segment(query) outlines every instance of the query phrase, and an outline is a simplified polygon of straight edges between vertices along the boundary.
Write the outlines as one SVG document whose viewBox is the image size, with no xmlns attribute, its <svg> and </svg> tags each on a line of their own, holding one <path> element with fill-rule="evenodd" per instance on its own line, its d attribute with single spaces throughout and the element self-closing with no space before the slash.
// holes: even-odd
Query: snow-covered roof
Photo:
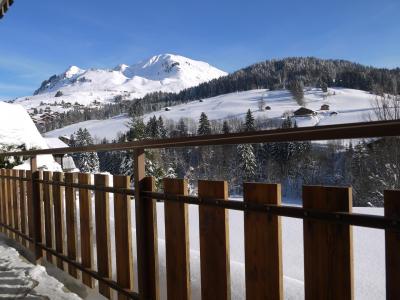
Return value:
<svg viewBox="0 0 400 300">
<path fill-rule="evenodd" d="M 50 149 L 62 148 L 66 148 L 69 147 L 69 146 L 58 138 L 50 137 L 46 137 L 44 138 L 47 144 Z"/>
</svg>

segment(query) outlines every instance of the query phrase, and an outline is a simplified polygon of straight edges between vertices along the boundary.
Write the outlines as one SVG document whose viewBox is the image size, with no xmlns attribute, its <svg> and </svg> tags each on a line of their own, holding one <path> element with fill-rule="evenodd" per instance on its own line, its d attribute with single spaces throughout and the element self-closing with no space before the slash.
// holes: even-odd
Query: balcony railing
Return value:
<svg viewBox="0 0 400 300">
<path fill-rule="evenodd" d="M 31 158 L 31 171 L 0 170 L 0 230 L 31 250 L 37 262 L 42 257 L 76 278 L 80 272 L 82 283 L 94 288 L 97 279 L 100 293 L 111 299 L 113 289 L 117 291 L 120 299 L 159 299 L 157 218 L 156 201 L 164 202 L 166 253 L 167 299 L 190 299 L 190 255 L 188 217 L 188 205 L 197 205 L 199 210 L 201 293 L 202 299 L 230 299 L 229 229 L 228 210 L 244 211 L 246 299 L 283 299 L 281 216 L 303 219 L 305 299 L 353 299 L 353 277 L 352 226 L 361 226 L 385 230 L 386 268 L 386 299 L 400 299 L 400 191 L 384 191 L 385 216 L 378 216 L 352 213 L 352 187 L 303 186 L 303 207 L 281 205 L 281 184 L 243 183 L 243 201 L 228 200 L 228 187 L 225 181 L 199 180 L 197 196 L 187 196 L 187 181 L 183 179 L 164 179 L 164 192 L 156 192 L 153 178 L 145 177 L 145 149 L 291 141 L 347 139 L 398 136 L 400 132 L 400 121 L 385 121 L 304 128 L 276 130 L 156 140 L 146 140 L 128 143 L 96 145 L 85 147 L 53 149 L 4 153 L 0 156 L 27 156 Z M 134 158 L 134 189 L 130 189 L 130 178 L 125 176 L 112 176 L 113 185 L 109 186 L 109 176 L 98 174 L 85 174 L 37 171 L 36 161 L 37 155 L 108 151 L 132 150 Z M 111 253 L 110 208 L 109 193 L 114 195 L 115 254 Z M 133 243 L 137 249 L 138 291 L 133 288 Z M 136 224 L 131 224 L 131 198 L 134 202 Z M 136 232 L 136 240 L 132 240 L 132 226 Z M 111 260 L 116 261 L 116 270 L 112 269 Z M 112 279 L 112 271 L 116 271 L 116 280 Z"/>
</svg>

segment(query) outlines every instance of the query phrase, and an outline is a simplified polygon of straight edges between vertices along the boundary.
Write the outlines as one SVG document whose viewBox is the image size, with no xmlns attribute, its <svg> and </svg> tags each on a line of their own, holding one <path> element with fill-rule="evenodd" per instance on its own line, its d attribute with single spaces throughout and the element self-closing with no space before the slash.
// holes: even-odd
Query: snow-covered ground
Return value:
<svg viewBox="0 0 400 300">
<path fill-rule="evenodd" d="M 233 118 L 244 118 L 248 109 L 251 109 L 255 117 L 266 118 L 281 118 L 284 113 L 297 110 L 300 106 L 294 101 L 290 93 L 286 90 L 270 91 L 261 89 L 232 93 L 197 101 L 170 107 L 170 111 L 163 110 L 147 114 L 143 117 L 146 120 L 154 115 L 161 116 L 166 120 L 172 120 L 177 121 L 181 118 L 188 118 L 192 119 L 197 123 L 201 113 L 205 112 L 210 120 L 219 120 Z M 328 94 L 324 93 L 319 89 L 306 90 L 304 99 L 306 107 L 317 112 L 316 116 L 302 117 L 296 117 L 297 125 L 301 127 L 308 126 L 361 122 L 369 120 L 369 116 L 373 115 L 373 110 L 372 106 L 377 96 L 359 90 L 338 88 L 330 88 Z M 57 137 L 74 133 L 79 127 L 87 128 L 92 135 L 100 139 L 105 137 L 109 139 L 115 138 L 119 132 L 123 132 L 127 131 L 128 116 L 119 116 L 106 120 L 92 120 L 78 123 L 46 133 L 45 137 Z M 260 111 L 258 107 L 261 98 L 266 106 L 270 106 L 271 110 L 266 110 Z M 321 104 L 327 104 L 331 107 L 329 111 L 320 111 Z M 337 114 L 330 114 L 335 111 Z"/>
<path fill-rule="evenodd" d="M 17 250 L 8 246 L 0 240 L 0 299 L 49 299 L 53 300 L 82 299 L 75 294 L 68 291 L 63 284 L 58 281 L 54 278 L 48 275 L 44 267 L 37 265 L 33 265 L 20 256 Z"/>
<path fill-rule="evenodd" d="M 93 69 L 83 70 L 76 66 L 72 66 L 63 73 L 50 78 L 36 91 L 36 95 L 18 98 L 16 102 L 21 104 L 27 109 L 40 107 L 44 108 L 47 104 L 64 101 L 65 103 L 89 105 L 95 101 L 100 103 L 109 102 L 113 102 L 116 95 L 128 99 L 140 98 L 149 93 L 158 91 L 169 92 L 178 92 L 186 88 L 192 87 L 204 82 L 226 75 L 227 73 L 216 68 L 204 62 L 190 59 L 182 56 L 170 54 L 161 54 L 135 64 L 129 65 L 122 64 L 112 69 Z M 63 96 L 55 97 L 57 91 L 61 91 Z M 64 111 L 60 108 L 56 108 L 52 111 Z M 42 101 L 44 105 L 39 105 Z"/>
</svg>

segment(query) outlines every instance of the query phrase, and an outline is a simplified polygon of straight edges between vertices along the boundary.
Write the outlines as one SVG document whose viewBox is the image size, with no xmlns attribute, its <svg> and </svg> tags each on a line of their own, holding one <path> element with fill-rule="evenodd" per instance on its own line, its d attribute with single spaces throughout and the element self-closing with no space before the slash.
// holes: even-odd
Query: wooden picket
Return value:
<svg viewBox="0 0 400 300">
<path fill-rule="evenodd" d="M 77 257 L 77 239 L 76 224 L 77 220 L 76 213 L 76 206 L 75 201 L 76 197 L 75 192 L 75 188 L 66 185 L 65 190 L 65 206 L 66 222 L 67 244 L 67 254 L 68 258 L 75 261 Z M 75 183 L 76 179 L 76 174 L 70 173 L 65 173 L 64 179 L 66 184 Z M 77 271 L 76 267 L 69 264 L 68 269 L 69 274 L 76 278 L 78 277 Z"/>
<path fill-rule="evenodd" d="M 201 276 L 201 291 L 202 299 L 206 300 L 211 299 L 230 299 L 231 290 L 230 285 L 230 266 L 229 243 L 229 233 L 228 214 L 226 209 L 222 208 L 205 206 L 199 205 L 200 248 Z M 228 187 L 226 181 L 208 181 L 202 180 L 198 182 L 198 191 L 199 197 L 223 199 L 228 202 Z"/>
<path fill-rule="evenodd" d="M 62 189 L 60 185 L 55 184 L 52 188 L 54 215 L 54 220 L 55 242 L 55 249 L 59 254 L 64 254 L 64 238 L 65 234 L 64 225 L 64 200 L 63 193 Z M 53 181 L 56 183 L 62 183 L 64 177 L 63 173 L 59 172 L 53 172 Z M 57 257 L 56 262 L 57 260 L 57 267 L 64 271 L 64 265 L 63 260 Z"/>
<path fill-rule="evenodd" d="M 164 204 L 165 224 L 166 261 L 167 285 L 167 293 L 168 299 L 191 299 L 190 280 L 189 236 L 188 215 L 188 207 L 186 203 L 172 202 L 167 202 Z M 172 195 L 187 195 L 188 191 L 187 181 L 180 179 L 171 179 L 167 178 L 163 180 L 164 188 L 164 193 Z"/>
<path fill-rule="evenodd" d="M 80 222 L 80 229 L 81 251 L 81 256 L 82 266 L 87 267 L 85 268 L 93 269 L 94 264 L 93 253 L 93 243 L 92 212 L 92 206 L 91 191 L 81 188 L 79 190 L 79 200 Z M 91 175 L 84 173 L 78 173 L 78 182 L 81 184 L 91 184 Z M 94 280 L 89 274 L 83 273 L 82 276 L 82 282 L 86 285 L 92 288 L 94 287 Z"/>
<path fill-rule="evenodd" d="M 311 220 L 304 220 L 303 226 L 304 236 L 304 269 L 305 299 L 353 299 L 353 274 L 352 239 L 352 228 L 348 225 L 327 223 L 327 222 Z M 303 186 L 303 207 L 307 209 L 313 209 L 322 211 L 341 212 L 351 212 L 352 202 L 351 188 L 326 187 L 318 186 Z"/>
<path fill-rule="evenodd" d="M 281 224 L 280 217 L 268 215 L 264 213 L 246 211 L 244 217 L 245 258 L 246 290 L 246 299 L 274 299 L 279 300 L 283 299 L 282 251 L 281 230 Z M 268 204 L 281 205 L 281 186 L 277 184 L 244 183 L 243 197 L 245 203 Z"/>
<path fill-rule="evenodd" d="M 400 232 L 386 229 L 385 234 L 385 240 L 386 274 L 386 299 L 391 300 L 400 299 L 400 287 L 399 283 L 400 273 Z M 384 208 L 385 216 L 392 218 L 400 219 L 400 190 L 394 191 L 384 191 Z"/>
<path fill-rule="evenodd" d="M 26 176 L 26 174 L 24 170 L 19 170 L 18 175 L 20 179 L 18 182 L 19 188 L 19 199 L 20 211 L 19 209 L 21 231 L 23 234 L 27 234 L 27 225 L 26 227 L 27 222 L 27 218 L 26 199 L 26 187 L 24 179 Z M 22 238 L 22 245 L 26 247 L 28 246 L 28 242 L 27 240 Z"/>
<path fill-rule="evenodd" d="M 108 193 L 101 191 L 95 191 L 95 211 L 96 233 L 96 237 L 97 259 L 97 267 L 99 275 L 105 278 L 111 278 L 112 271 L 111 268 L 111 261 L 110 252 L 111 252 L 109 215 L 109 197 Z M 109 184 L 108 176 L 99 174 L 96 174 L 94 178 L 95 186 L 103 187 L 107 187 Z M 99 292 L 106 297 L 110 299 L 111 295 L 110 288 L 105 284 L 99 281 Z"/>
<path fill-rule="evenodd" d="M 44 216 L 45 238 L 45 243 L 47 247 L 52 248 L 53 246 L 52 231 L 54 227 L 53 228 L 52 219 L 52 209 L 53 209 L 51 193 L 51 188 L 50 184 L 46 183 L 43 183 L 43 194 Z M 43 173 L 43 180 L 48 181 L 53 178 L 52 177 L 52 172 L 46 171 L 44 172 Z M 49 262 L 53 262 L 53 257 L 51 253 L 47 252 L 46 253 L 46 257 Z"/>
<path fill-rule="evenodd" d="M 133 290 L 133 266 L 132 247 L 131 242 L 132 238 L 131 225 L 131 200 L 127 195 L 115 194 L 114 199 L 114 209 L 115 231 L 115 249 L 116 261 L 117 283 L 123 288 Z M 114 187 L 124 189 L 128 189 L 130 184 L 130 177 L 124 176 L 113 176 Z M 123 300 L 128 299 L 125 295 L 119 293 L 118 299 Z"/>
<path fill-rule="evenodd" d="M 109 187 L 107 175 L 96 174 L 93 186 L 90 174 L 5 170 L 0 169 L 0 220 L 8 229 L 2 226 L 0 230 L 25 246 L 31 245 L 36 259 L 40 258 L 44 246 L 47 259 L 63 270 L 66 262 L 70 274 L 77 278 L 82 271 L 82 282 L 93 289 L 97 278 L 99 285 L 99 292 L 107 298 L 112 298 L 111 288 L 118 290 L 118 299 L 143 298 L 142 294 L 133 293 L 133 266 L 131 218 L 130 178 L 125 176 L 113 176 L 113 187 Z M 303 228 L 304 240 L 304 285 L 305 299 L 354 299 L 353 279 L 352 236 L 351 224 L 306 217 L 308 212 L 351 213 L 351 188 L 303 186 L 303 204 L 304 218 Z M 164 193 L 155 193 L 155 180 L 144 176 L 140 181 L 140 202 L 136 216 L 141 215 L 143 235 L 137 240 L 138 245 L 146 254 L 142 267 L 146 265 L 146 284 L 147 299 L 159 299 L 157 218 L 155 197 L 164 201 L 167 293 L 167 299 L 191 299 L 188 203 L 195 199 L 187 196 L 187 181 L 180 179 L 163 179 Z M 246 209 L 255 205 L 281 207 L 281 189 L 280 184 L 244 183 L 244 231 L 246 299 L 283 299 L 282 250 L 280 213 L 263 210 Z M 231 299 L 230 277 L 229 236 L 228 209 L 235 209 L 228 200 L 228 190 L 226 181 L 209 181 L 203 180 L 198 182 L 198 191 L 200 247 L 201 299 Z M 397 282 L 400 275 L 400 233 L 395 229 L 385 229 L 386 273 L 386 299 L 400 299 L 400 288 Z M 385 215 L 395 226 L 400 220 L 400 191 L 385 191 Z M 116 282 L 112 280 L 109 192 L 114 192 L 114 201 Z M 79 191 L 79 212 L 80 230 L 77 234 L 76 191 Z M 94 265 L 94 243 L 97 250 L 97 271 Z M 77 247 L 79 233 L 81 258 L 78 262 Z M 96 241 L 93 237 L 94 225 L 96 229 Z M 24 239 L 28 234 L 32 242 L 28 242 Z M 93 203 L 95 216 L 91 216 Z M 95 191 L 93 202 L 91 189 Z M 215 199 L 210 206 L 209 199 Z M 152 196 L 142 196 L 149 192 Z M 66 249 L 64 245 L 66 235 Z"/>
</svg>

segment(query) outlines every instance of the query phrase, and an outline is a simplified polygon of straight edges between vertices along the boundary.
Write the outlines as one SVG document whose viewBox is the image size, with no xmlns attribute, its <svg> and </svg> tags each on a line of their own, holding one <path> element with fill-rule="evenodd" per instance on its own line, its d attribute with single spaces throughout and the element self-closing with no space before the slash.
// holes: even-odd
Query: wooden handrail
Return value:
<svg viewBox="0 0 400 300">
<path fill-rule="evenodd" d="M 121 143 L 101 144 L 82 147 L 72 147 L 13 152 L 0 153 L 0 157 L 13 156 L 31 156 L 51 154 L 61 154 L 91 152 L 98 152 L 124 150 L 145 149 L 173 148 L 180 147 L 204 146 L 238 144 L 261 143 L 296 141 L 310 141 L 325 140 L 348 139 L 398 136 L 400 132 L 400 119 L 393 121 L 384 121 L 368 122 L 333 125 L 283 129 L 266 130 L 250 132 L 195 136 L 176 138 L 145 140 Z"/>
</svg>

